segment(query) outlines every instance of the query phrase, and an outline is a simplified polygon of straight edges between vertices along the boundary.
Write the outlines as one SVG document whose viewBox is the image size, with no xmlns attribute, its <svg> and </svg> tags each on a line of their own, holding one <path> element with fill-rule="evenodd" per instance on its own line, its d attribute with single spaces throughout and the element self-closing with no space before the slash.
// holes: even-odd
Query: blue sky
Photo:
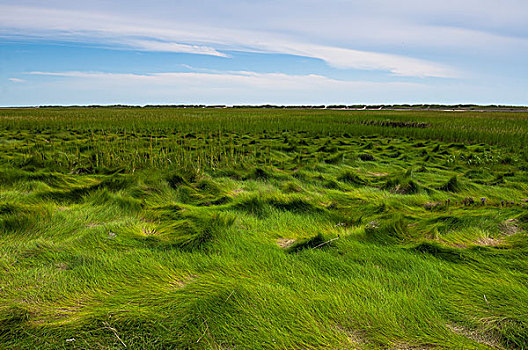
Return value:
<svg viewBox="0 0 528 350">
<path fill-rule="evenodd" d="M 528 105 L 528 0 L 449 0 L 439 1 L 337 0 L 315 1 L 310 0 L 140 1 L 132 0 L 75 2 L 62 0 L 35 1 L 17 0 L 0 0 L 0 106 L 68 104 L 287 104 L 467 103 Z"/>
</svg>

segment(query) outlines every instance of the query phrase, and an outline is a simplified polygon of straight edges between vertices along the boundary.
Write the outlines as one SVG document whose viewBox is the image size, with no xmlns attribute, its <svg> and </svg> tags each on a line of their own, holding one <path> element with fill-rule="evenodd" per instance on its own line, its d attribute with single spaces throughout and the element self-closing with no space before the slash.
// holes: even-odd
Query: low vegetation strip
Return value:
<svg viewBox="0 0 528 350">
<path fill-rule="evenodd" d="M 331 348 L 342 349 L 522 349 L 528 347 L 528 149 L 528 113 L 468 112 L 461 114 L 434 112 L 208 109 L 49 109 L 0 110 L 0 349 L 120 349 L 203 349 L 258 348 L 267 349 Z"/>
</svg>

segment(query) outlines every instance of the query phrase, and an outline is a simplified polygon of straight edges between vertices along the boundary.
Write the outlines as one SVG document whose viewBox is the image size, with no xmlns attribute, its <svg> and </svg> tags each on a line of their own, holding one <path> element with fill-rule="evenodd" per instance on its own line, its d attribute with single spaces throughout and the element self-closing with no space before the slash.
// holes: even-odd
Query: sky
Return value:
<svg viewBox="0 0 528 350">
<path fill-rule="evenodd" d="M 185 1 L 173 0 L 95 0 L 91 1 L 51 0 L 0 0 L 0 106 L 120 104 L 224 104 L 228 105 L 257 104 L 298 105 L 425 103 L 457 104 L 462 103 L 520 105 L 528 105 L 528 0 L 363 0 L 226 0 L 222 1 L 204 0 Z"/>
</svg>

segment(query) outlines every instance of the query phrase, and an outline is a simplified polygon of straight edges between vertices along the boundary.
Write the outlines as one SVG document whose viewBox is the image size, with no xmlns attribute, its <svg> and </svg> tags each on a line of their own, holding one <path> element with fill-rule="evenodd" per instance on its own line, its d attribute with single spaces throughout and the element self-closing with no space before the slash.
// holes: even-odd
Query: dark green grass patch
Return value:
<svg viewBox="0 0 528 350">
<path fill-rule="evenodd" d="M 364 179 L 355 173 L 349 170 L 347 170 L 340 174 L 337 178 L 340 181 L 348 184 L 357 185 L 366 185 L 368 182 Z"/>
<path fill-rule="evenodd" d="M 330 244 L 331 244 L 331 240 L 327 239 L 320 233 L 312 237 L 301 240 L 297 242 L 291 246 L 287 248 L 287 253 L 296 253 L 301 251 L 305 249 L 314 249 L 321 248 Z"/>
</svg>

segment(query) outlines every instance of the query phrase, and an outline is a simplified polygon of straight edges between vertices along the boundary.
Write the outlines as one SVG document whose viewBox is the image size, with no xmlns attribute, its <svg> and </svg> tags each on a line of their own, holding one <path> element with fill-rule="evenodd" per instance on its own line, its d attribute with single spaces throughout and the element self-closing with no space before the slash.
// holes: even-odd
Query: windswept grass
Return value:
<svg viewBox="0 0 528 350">
<path fill-rule="evenodd" d="M 328 349 L 528 349 L 528 179 L 528 117 L 525 113 L 375 112 L 284 110 L 132 109 L 0 110 L 0 349 L 168 349 Z"/>
</svg>

